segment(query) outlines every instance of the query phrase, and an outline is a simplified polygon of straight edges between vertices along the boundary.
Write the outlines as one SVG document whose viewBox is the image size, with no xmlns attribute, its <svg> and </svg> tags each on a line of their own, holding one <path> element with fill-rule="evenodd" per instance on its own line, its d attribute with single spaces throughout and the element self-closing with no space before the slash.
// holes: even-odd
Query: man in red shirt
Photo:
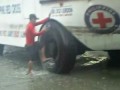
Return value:
<svg viewBox="0 0 120 90">
<path fill-rule="evenodd" d="M 30 21 L 27 26 L 26 29 L 25 33 L 26 39 L 26 48 L 28 55 L 29 60 L 28 65 L 28 73 L 26 74 L 31 74 L 32 72 L 31 73 L 32 69 L 32 61 L 34 58 L 34 56 L 36 52 L 35 42 L 34 38 L 35 40 L 35 36 L 39 36 L 44 34 L 46 31 L 47 30 L 43 30 L 39 32 L 36 32 L 35 30 L 35 26 L 42 24 L 43 24 L 50 19 L 48 18 L 50 17 L 43 19 L 45 20 L 42 20 L 38 22 L 35 21 L 38 19 L 35 14 L 30 14 L 29 17 Z"/>
</svg>

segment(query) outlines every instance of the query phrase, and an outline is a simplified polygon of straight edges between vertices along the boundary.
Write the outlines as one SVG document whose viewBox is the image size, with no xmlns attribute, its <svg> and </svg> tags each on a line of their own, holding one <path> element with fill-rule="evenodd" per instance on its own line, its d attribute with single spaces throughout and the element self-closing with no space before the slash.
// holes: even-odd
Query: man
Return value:
<svg viewBox="0 0 120 90">
<path fill-rule="evenodd" d="M 34 54 L 36 53 L 35 44 L 35 39 L 34 41 L 35 37 L 36 36 L 43 35 L 46 31 L 47 30 L 43 30 L 39 32 L 36 32 L 35 30 L 35 26 L 42 24 L 43 24 L 50 19 L 48 18 L 50 17 L 43 19 L 45 20 L 42 20 L 38 22 L 35 21 L 38 19 L 35 14 L 30 14 L 29 17 L 30 22 L 28 24 L 26 28 L 25 34 L 26 38 L 26 48 L 28 55 L 29 60 L 28 65 L 28 73 L 26 74 L 32 74 L 32 63 L 34 62 L 32 62 L 34 58 Z"/>
</svg>

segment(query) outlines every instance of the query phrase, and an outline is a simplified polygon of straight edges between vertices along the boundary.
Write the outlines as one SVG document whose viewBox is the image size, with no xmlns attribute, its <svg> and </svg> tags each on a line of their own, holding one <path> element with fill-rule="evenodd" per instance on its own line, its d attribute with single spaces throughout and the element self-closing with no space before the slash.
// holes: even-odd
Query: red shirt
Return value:
<svg viewBox="0 0 120 90">
<path fill-rule="evenodd" d="M 35 41 L 34 40 L 35 36 L 37 36 L 42 35 L 46 32 L 43 30 L 39 32 L 36 32 L 35 30 L 35 26 L 45 23 L 49 18 L 45 18 L 45 19 L 35 23 L 34 25 L 32 22 L 29 22 L 26 28 L 25 34 L 26 38 L 26 45 L 33 45 Z"/>
</svg>

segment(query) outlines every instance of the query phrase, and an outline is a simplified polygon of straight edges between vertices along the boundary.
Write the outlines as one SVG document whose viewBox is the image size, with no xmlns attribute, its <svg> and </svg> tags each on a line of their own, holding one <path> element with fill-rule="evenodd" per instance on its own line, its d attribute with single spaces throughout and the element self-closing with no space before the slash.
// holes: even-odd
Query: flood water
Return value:
<svg viewBox="0 0 120 90">
<path fill-rule="evenodd" d="M 102 67 L 105 65 L 99 65 L 101 64 L 91 66 L 89 67 L 80 67 L 78 61 L 75 67 L 70 74 L 65 75 L 61 75 L 55 74 L 42 70 L 39 64 L 35 63 L 34 66 L 33 74 L 32 76 L 28 75 L 26 75 L 27 69 L 27 61 L 25 55 L 24 50 L 15 51 L 9 52 L 10 50 L 8 49 L 8 53 L 5 53 L 4 56 L 0 56 L 0 90 L 120 90 L 120 70 L 115 70 L 117 69 L 111 70 L 109 70 L 105 68 Z"/>
</svg>

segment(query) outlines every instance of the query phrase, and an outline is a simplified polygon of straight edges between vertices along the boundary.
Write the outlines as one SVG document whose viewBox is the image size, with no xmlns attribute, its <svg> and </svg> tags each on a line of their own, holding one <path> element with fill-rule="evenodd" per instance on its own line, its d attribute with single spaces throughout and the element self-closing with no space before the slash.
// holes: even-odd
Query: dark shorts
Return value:
<svg viewBox="0 0 120 90">
<path fill-rule="evenodd" d="M 39 49 L 36 44 L 32 45 L 26 45 L 25 48 L 27 52 L 27 58 L 30 60 L 34 60 L 38 57 L 38 53 Z"/>
<path fill-rule="evenodd" d="M 34 60 L 35 58 L 35 56 L 34 56 L 36 52 L 37 51 L 33 48 L 36 48 L 32 45 L 33 46 L 26 46 L 28 45 L 25 46 L 27 53 L 27 58 L 30 60 Z"/>
</svg>

